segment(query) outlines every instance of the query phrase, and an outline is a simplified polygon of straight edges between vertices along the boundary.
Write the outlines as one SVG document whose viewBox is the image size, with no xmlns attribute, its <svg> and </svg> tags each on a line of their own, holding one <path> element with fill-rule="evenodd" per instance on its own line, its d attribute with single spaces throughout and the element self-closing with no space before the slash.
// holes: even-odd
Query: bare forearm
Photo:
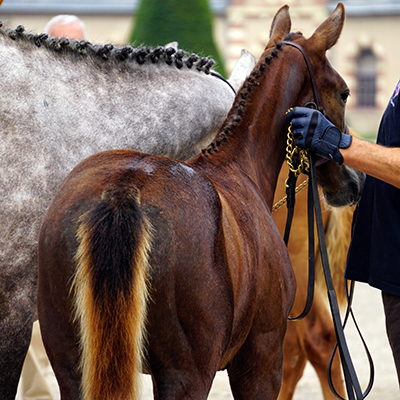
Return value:
<svg viewBox="0 0 400 400">
<path fill-rule="evenodd" d="M 400 148 L 390 148 L 379 145 L 353 137 L 352 145 L 345 149 L 339 149 L 344 159 L 344 164 L 400 188 Z"/>
</svg>

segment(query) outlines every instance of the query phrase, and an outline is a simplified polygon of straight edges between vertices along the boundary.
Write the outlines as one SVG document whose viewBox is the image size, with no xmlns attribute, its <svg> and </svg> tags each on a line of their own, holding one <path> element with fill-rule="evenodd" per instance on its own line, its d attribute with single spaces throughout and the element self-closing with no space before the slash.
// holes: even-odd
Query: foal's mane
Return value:
<svg viewBox="0 0 400 400">
<path fill-rule="evenodd" d="M 227 142 L 228 138 L 241 122 L 244 115 L 245 115 L 246 109 L 252 97 L 252 92 L 254 88 L 260 84 L 259 80 L 273 59 L 278 57 L 278 53 L 282 48 L 282 44 L 279 42 L 275 44 L 273 49 L 269 55 L 255 67 L 243 85 L 236 97 L 232 107 L 228 115 L 217 136 L 210 144 L 207 148 L 201 150 L 204 156 L 212 155 L 215 152 L 217 152 L 222 143 Z M 288 34 L 287 34 L 283 40 L 288 41 L 292 41 L 304 35 L 299 32 L 293 32 Z"/>
<path fill-rule="evenodd" d="M 160 46 L 155 48 L 147 47 L 142 47 L 134 48 L 130 46 L 120 47 L 115 47 L 111 44 L 100 45 L 96 45 L 84 40 L 78 41 L 65 38 L 58 38 L 50 36 L 45 33 L 38 34 L 25 32 L 25 28 L 20 24 L 16 29 L 5 29 L 0 20 L 0 35 L 8 40 L 16 42 L 25 48 L 33 49 L 44 48 L 55 55 L 84 60 L 90 59 L 97 63 L 115 63 L 119 66 L 129 65 L 131 63 L 136 63 L 140 65 L 147 64 L 165 64 L 169 66 L 174 66 L 179 69 L 186 67 L 190 69 L 193 67 L 200 71 L 208 74 L 215 61 L 206 57 L 201 57 L 196 54 L 189 54 L 181 49 L 177 50 L 171 47 L 167 48 Z"/>
</svg>

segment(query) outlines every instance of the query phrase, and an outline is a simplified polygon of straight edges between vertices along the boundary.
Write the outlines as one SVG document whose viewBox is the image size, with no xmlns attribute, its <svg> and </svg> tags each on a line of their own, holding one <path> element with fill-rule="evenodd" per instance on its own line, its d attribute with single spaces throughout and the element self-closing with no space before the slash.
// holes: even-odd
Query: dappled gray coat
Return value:
<svg viewBox="0 0 400 400">
<path fill-rule="evenodd" d="M 45 212 L 61 182 L 77 163 L 92 154 L 108 149 L 127 148 L 184 159 L 196 153 L 210 142 L 215 132 L 225 118 L 234 100 L 234 91 L 227 83 L 211 74 L 212 61 L 169 48 L 146 49 L 114 48 L 110 45 L 94 46 L 86 42 L 70 42 L 66 39 L 49 38 L 45 35 L 26 34 L 21 26 L 14 30 L 0 29 L 0 291 L 0 399 L 14 399 L 20 373 L 29 342 L 34 315 L 37 280 L 37 240 L 41 222 Z M 244 54 L 242 61 L 231 80 L 231 85 L 237 89 L 251 70 L 255 60 L 250 54 Z"/>
</svg>

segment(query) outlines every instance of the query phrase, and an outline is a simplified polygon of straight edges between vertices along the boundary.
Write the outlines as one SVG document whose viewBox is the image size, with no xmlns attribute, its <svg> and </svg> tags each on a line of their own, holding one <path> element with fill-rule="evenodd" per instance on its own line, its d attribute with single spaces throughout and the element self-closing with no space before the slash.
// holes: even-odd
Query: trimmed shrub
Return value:
<svg viewBox="0 0 400 400">
<path fill-rule="evenodd" d="M 177 41 L 180 48 L 188 52 L 193 52 L 199 55 L 212 58 L 216 61 L 216 65 L 215 69 L 223 75 L 225 75 L 223 62 L 220 56 L 213 39 L 213 30 L 212 28 L 213 16 L 209 6 L 208 0 L 141 0 L 139 4 L 135 18 L 135 25 L 132 33 L 130 37 L 130 42 L 136 46 L 143 45 L 154 47 L 166 44 L 173 41 Z"/>
</svg>

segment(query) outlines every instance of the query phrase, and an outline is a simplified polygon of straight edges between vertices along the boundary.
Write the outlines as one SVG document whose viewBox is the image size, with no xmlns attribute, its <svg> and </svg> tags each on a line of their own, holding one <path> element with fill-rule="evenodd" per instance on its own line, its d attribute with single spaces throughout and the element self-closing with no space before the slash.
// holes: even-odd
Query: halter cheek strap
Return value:
<svg viewBox="0 0 400 400">
<path fill-rule="evenodd" d="M 312 88 L 316 106 L 317 106 L 317 109 L 323 113 L 323 109 L 321 105 L 321 99 L 319 93 L 317 89 L 315 77 L 312 65 L 309 58 L 307 54 L 301 46 L 294 42 L 288 41 L 283 41 L 280 43 L 289 45 L 296 48 L 300 51 L 303 56 L 307 66 L 309 73 Z"/>
<path fill-rule="evenodd" d="M 309 73 L 312 89 L 315 101 L 315 103 L 309 101 L 304 107 L 312 105 L 319 111 L 327 118 L 329 118 L 324 111 L 319 93 L 317 89 L 316 81 L 315 76 L 312 65 L 308 56 L 304 49 L 298 44 L 294 42 L 288 41 L 282 41 L 281 43 L 297 48 L 302 54 L 307 66 Z M 348 133 L 348 128 L 345 122 L 343 128 L 342 126 L 342 131 Z"/>
</svg>

